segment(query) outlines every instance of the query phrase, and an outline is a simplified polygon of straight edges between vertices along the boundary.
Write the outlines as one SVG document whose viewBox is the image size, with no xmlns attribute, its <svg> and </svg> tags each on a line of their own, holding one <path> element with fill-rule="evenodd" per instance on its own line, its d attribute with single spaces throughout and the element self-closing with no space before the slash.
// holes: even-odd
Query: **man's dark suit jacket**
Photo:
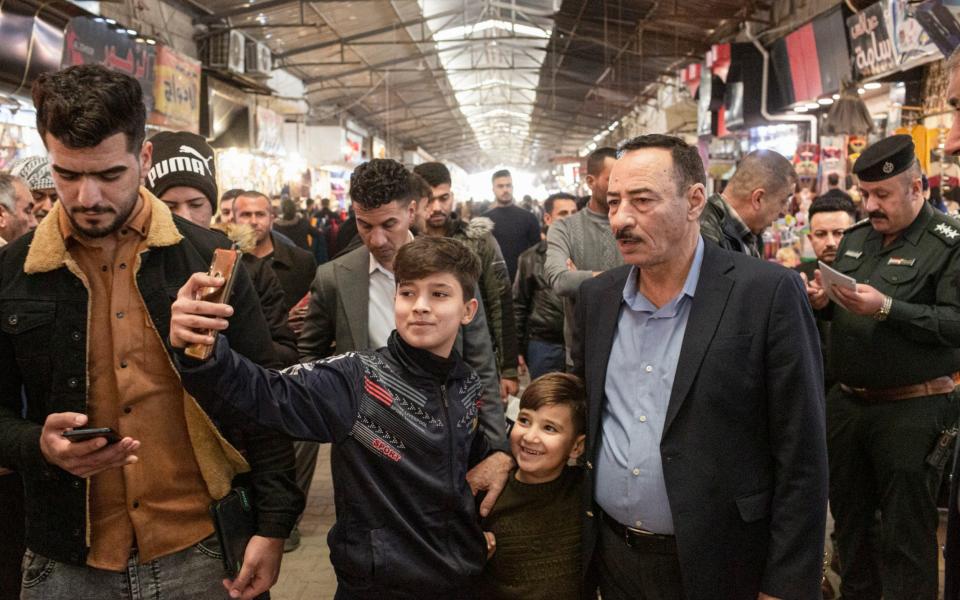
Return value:
<svg viewBox="0 0 960 600">
<path fill-rule="evenodd" d="M 665 482 L 675 529 L 685 596 L 691 600 L 755 600 L 759 591 L 791 600 L 820 598 L 828 483 L 822 362 L 815 323 L 800 279 L 795 272 L 745 255 L 731 253 L 708 242 L 681 349 L 660 446 Z M 605 272 L 581 285 L 573 356 L 576 373 L 585 378 L 588 396 L 587 476 L 583 547 L 587 582 L 594 580 L 591 565 L 598 527 L 606 527 L 593 500 L 594 469 L 600 445 L 606 371 L 630 266 Z"/>
<path fill-rule="evenodd" d="M 302 299 L 308 292 L 317 268 L 317 264 L 313 254 L 300 248 L 293 244 L 282 242 L 271 232 L 274 249 L 273 253 L 266 258 L 267 262 L 274 271 L 284 291 L 284 312 L 286 313 Z"/>
</svg>

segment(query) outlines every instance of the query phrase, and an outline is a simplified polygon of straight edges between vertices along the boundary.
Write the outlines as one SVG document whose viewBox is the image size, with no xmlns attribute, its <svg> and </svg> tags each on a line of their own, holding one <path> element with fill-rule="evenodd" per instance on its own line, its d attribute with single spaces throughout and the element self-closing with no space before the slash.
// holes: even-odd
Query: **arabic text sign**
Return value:
<svg viewBox="0 0 960 600">
<path fill-rule="evenodd" d="M 154 71 L 156 57 L 154 47 L 146 44 L 138 43 L 129 34 L 114 29 L 104 22 L 97 22 L 87 17 L 74 17 L 69 22 L 66 29 L 62 61 L 62 67 L 84 64 L 100 64 L 134 77 L 140 83 L 148 112 L 153 110 L 154 100 Z"/>
<path fill-rule="evenodd" d="M 147 121 L 154 125 L 199 133 L 201 64 L 194 59 L 184 56 L 165 46 L 160 46 L 157 51 L 156 74 L 154 89 L 154 110 Z"/>
<path fill-rule="evenodd" d="M 847 19 L 851 49 L 851 56 L 856 80 L 881 74 L 897 67 L 897 56 L 893 41 L 889 34 L 882 3 L 875 3 Z"/>
</svg>

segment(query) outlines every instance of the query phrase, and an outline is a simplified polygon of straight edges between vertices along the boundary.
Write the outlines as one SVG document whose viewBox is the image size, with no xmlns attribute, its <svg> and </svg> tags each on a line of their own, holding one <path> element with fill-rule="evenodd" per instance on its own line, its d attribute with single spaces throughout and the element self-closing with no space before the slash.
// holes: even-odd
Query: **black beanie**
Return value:
<svg viewBox="0 0 960 600">
<path fill-rule="evenodd" d="M 203 137 L 189 132 L 160 132 L 150 138 L 153 148 L 152 158 L 153 163 L 146 177 L 145 187 L 158 198 L 167 190 L 177 186 L 187 186 L 201 191 L 207 198 L 216 214 L 218 207 L 218 191 L 215 174 L 214 153 Z"/>
</svg>

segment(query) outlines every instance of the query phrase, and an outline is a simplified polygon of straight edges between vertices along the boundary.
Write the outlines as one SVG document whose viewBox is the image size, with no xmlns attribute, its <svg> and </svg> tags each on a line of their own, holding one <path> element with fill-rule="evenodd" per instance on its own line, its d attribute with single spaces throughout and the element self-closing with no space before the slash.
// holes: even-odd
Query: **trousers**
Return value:
<svg viewBox="0 0 960 600">
<path fill-rule="evenodd" d="M 141 564 L 136 550 L 132 551 L 125 571 L 115 572 L 57 562 L 28 550 L 24 554 L 20 600 L 178 600 L 193 598 L 208 600 L 229 599 L 229 594 L 221 583 L 225 575 L 222 559 L 216 539 L 212 538 L 173 554 Z"/>
<path fill-rule="evenodd" d="M 827 398 L 827 436 L 830 476 L 830 505 L 835 521 L 841 580 L 841 595 L 846 600 L 935 600 L 938 593 L 937 495 L 942 479 L 942 470 L 925 462 L 942 431 L 956 424 L 958 413 L 953 393 L 887 402 L 866 402 L 833 386 Z"/>
</svg>

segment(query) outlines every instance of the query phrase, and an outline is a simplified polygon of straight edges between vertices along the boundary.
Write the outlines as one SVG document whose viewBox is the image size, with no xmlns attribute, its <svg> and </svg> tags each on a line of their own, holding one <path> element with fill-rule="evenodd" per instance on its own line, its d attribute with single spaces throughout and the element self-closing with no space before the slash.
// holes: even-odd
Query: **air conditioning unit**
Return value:
<svg viewBox="0 0 960 600">
<path fill-rule="evenodd" d="M 224 30 L 212 33 L 207 41 L 204 62 L 206 66 L 217 69 L 227 70 L 240 74 L 244 74 L 245 60 L 245 38 L 238 30 Z"/>
<path fill-rule="evenodd" d="M 269 78 L 272 67 L 272 54 L 268 46 L 264 43 L 251 41 L 246 41 L 246 73 L 251 76 Z"/>
<path fill-rule="evenodd" d="M 245 37 L 238 31 L 230 30 L 229 53 L 229 57 L 228 70 L 238 74 L 244 74 L 245 70 Z"/>
</svg>

